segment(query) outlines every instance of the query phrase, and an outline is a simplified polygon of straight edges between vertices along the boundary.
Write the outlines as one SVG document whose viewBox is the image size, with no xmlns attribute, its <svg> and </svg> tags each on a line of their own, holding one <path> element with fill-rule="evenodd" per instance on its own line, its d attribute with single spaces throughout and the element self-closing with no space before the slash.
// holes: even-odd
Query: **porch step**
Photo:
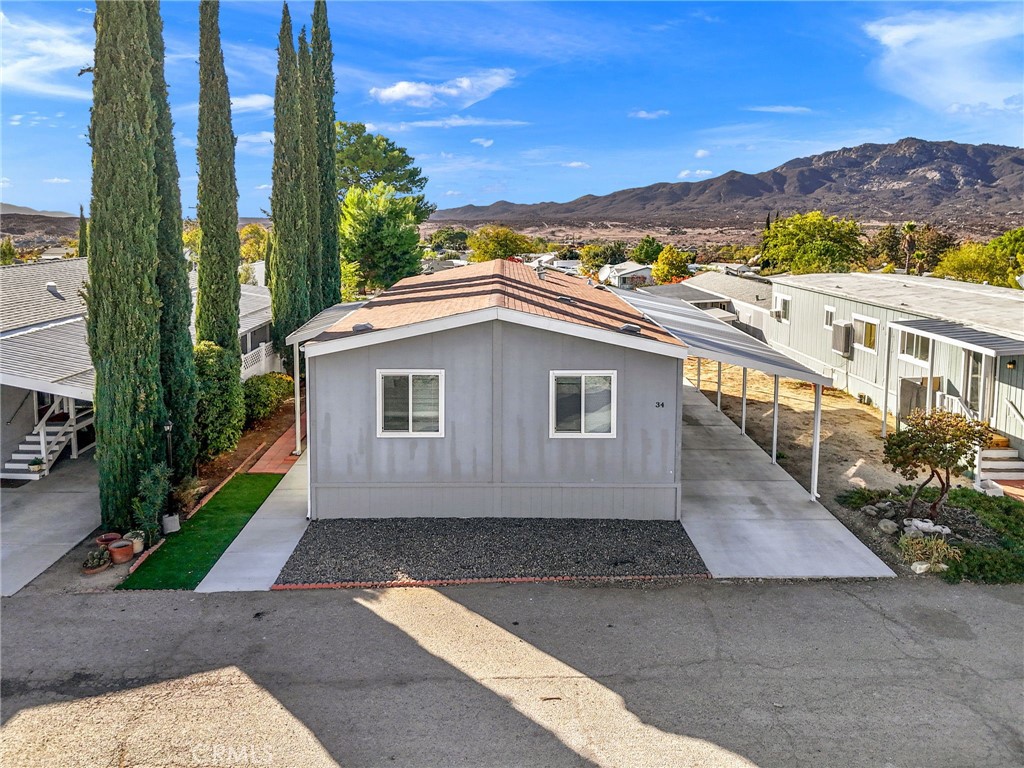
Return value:
<svg viewBox="0 0 1024 768">
<path fill-rule="evenodd" d="M 8 470 L 0 471 L 0 479 L 11 480 L 26 480 L 33 481 L 41 479 L 44 475 L 42 473 L 26 472 L 21 472 Z"/>
<path fill-rule="evenodd" d="M 990 442 L 988 450 L 995 449 L 1004 449 L 1009 448 L 1010 445 L 1008 437 L 1001 435 L 995 435 Z"/>
<path fill-rule="evenodd" d="M 990 448 L 982 450 L 982 459 L 1003 459 L 1005 458 L 1014 459 L 1018 458 L 1018 452 L 1011 448 Z"/>
<path fill-rule="evenodd" d="M 1017 470 L 1024 471 L 1024 460 L 1021 460 L 1015 456 L 1012 458 L 987 458 L 983 456 L 980 463 L 981 469 L 1010 470 Z"/>
<path fill-rule="evenodd" d="M 1024 470 L 997 470 L 985 469 L 982 473 L 982 479 L 987 479 L 992 480 L 998 483 L 1007 480 L 1024 480 Z"/>
</svg>

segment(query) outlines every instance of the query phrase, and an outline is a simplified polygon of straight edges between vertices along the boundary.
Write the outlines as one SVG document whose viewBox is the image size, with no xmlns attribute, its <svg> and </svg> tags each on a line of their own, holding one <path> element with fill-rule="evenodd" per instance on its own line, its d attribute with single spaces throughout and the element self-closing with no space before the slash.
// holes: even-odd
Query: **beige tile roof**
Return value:
<svg viewBox="0 0 1024 768">
<path fill-rule="evenodd" d="M 516 262 L 495 260 L 444 271 L 433 275 L 423 275 L 405 279 L 333 325 L 316 337 L 314 341 L 325 341 L 354 335 L 353 326 L 370 323 L 375 331 L 396 328 L 490 308 L 501 308 L 605 331 L 617 332 L 624 324 L 631 323 L 641 327 L 640 337 L 680 347 L 685 346 L 662 328 L 614 294 L 587 284 L 587 280 L 548 270 L 543 281 L 531 267 Z"/>
</svg>

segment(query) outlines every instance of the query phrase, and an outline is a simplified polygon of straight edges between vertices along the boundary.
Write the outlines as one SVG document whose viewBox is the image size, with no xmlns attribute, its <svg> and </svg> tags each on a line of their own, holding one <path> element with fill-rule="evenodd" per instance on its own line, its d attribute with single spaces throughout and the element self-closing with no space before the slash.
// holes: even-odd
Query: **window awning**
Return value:
<svg viewBox="0 0 1024 768">
<path fill-rule="evenodd" d="M 831 378 L 820 374 L 797 362 L 770 346 L 682 300 L 656 297 L 628 290 L 610 289 L 638 310 L 646 314 L 689 347 L 688 355 L 760 371 L 764 373 L 831 387 L 833 382 Z"/>
<path fill-rule="evenodd" d="M 928 338 L 951 344 L 955 346 L 993 356 L 1024 354 L 1024 340 L 1007 337 L 991 332 L 979 330 L 950 321 L 930 319 L 892 321 L 888 324 L 890 328 L 907 331 Z"/>
</svg>

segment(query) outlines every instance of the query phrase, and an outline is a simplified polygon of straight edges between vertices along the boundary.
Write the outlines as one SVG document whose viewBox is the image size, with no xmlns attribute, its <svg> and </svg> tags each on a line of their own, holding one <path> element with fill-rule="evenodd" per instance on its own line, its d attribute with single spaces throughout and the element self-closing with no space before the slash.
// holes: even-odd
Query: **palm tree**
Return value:
<svg viewBox="0 0 1024 768">
<path fill-rule="evenodd" d="M 910 221 L 903 224 L 902 231 L 902 248 L 906 257 L 905 270 L 906 275 L 910 273 L 910 268 L 911 260 L 917 250 L 916 243 L 915 233 L 917 226 L 915 222 Z"/>
</svg>

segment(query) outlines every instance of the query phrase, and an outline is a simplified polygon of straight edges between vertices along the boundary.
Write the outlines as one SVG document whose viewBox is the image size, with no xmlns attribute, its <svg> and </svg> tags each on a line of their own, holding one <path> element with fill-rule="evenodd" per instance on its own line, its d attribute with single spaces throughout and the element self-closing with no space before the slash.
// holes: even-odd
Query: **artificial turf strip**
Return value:
<svg viewBox="0 0 1024 768">
<path fill-rule="evenodd" d="M 241 474 L 229 481 L 196 515 L 182 523 L 181 532 L 169 535 L 161 548 L 152 553 L 138 569 L 119 585 L 118 589 L 157 589 L 194 590 L 284 476 L 279 474 Z"/>
</svg>

